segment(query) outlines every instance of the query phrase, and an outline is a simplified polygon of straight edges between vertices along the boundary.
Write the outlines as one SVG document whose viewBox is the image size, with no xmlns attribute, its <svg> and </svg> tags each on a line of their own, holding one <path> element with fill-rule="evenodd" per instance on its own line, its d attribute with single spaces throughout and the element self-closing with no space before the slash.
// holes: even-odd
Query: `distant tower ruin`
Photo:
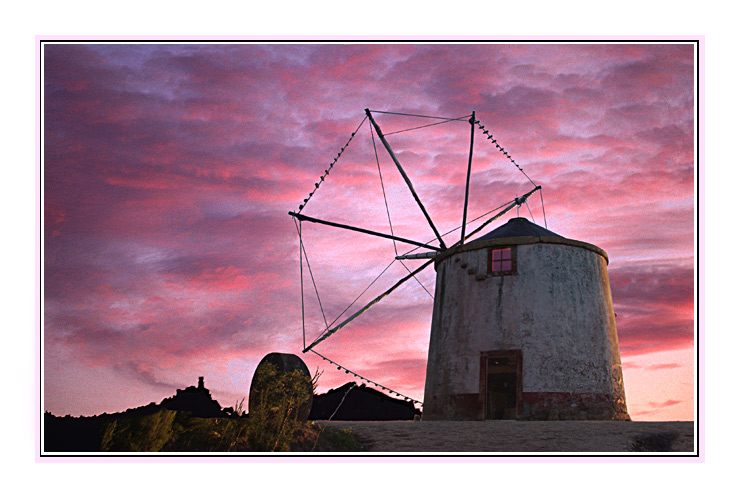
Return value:
<svg viewBox="0 0 742 499">
<path fill-rule="evenodd" d="M 588 243 L 564 238 L 523 218 L 515 218 L 484 236 L 436 258 L 437 278 L 425 388 L 423 420 L 467 419 L 597 419 L 628 420 L 615 320 L 607 272 L 608 256 L 602 249 Z"/>
<path fill-rule="evenodd" d="M 198 378 L 198 384 L 197 388 L 202 390 L 205 388 L 204 385 L 204 377 L 202 376 Z"/>
</svg>

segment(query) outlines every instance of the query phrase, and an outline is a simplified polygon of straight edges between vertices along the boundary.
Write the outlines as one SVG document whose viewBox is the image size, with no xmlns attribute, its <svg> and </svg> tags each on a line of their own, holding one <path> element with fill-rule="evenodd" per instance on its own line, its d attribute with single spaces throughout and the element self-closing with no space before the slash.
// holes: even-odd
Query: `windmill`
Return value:
<svg viewBox="0 0 742 499">
<path fill-rule="evenodd" d="M 513 209 L 527 204 L 528 197 L 541 190 L 490 132 L 476 118 L 475 112 L 456 118 L 366 110 L 364 118 L 296 211 L 288 212 L 295 224 L 299 240 L 302 298 L 302 321 L 304 326 L 304 259 L 319 301 L 302 236 L 302 223 L 318 224 L 412 245 L 415 249 L 395 256 L 393 261 L 422 260 L 421 264 L 396 282 L 341 321 L 325 322 L 325 328 L 312 340 L 307 342 L 305 325 L 303 333 L 303 353 L 312 352 L 341 370 L 406 400 L 420 402 L 373 381 L 317 352 L 315 348 L 347 326 L 431 265 L 435 263 L 437 277 L 426 380 L 423 419 L 545 419 L 557 417 L 564 419 L 627 419 L 615 324 L 606 271 L 607 256 L 603 250 L 587 243 L 566 239 L 546 229 L 546 218 L 541 197 L 544 228 L 519 217 L 483 237 L 480 233 L 487 226 Z M 394 235 L 390 217 L 390 234 L 382 232 L 301 214 L 367 119 L 374 142 L 377 138 L 388 154 L 435 237 L 428 241 L 418 241 Z M 460 226 L 442 234 L 418 195 L 413 182 L 387 139 L 388 135 L 444 124 L 464 123 L 469 125 L 469 153 Z M 588 279 L 596 295 L 588 324 L 576 324 L 582 330 L 577 343 L 554 332 L 549 322 L 568 328 L 573 326 L 561 316 L 571 316 L 574 307 L 546 306 L 547 312 L 536 312 L 543 323 L 529 330 L 527 340 L 518 335 L 523 325 L 520 317 L 503 317 L 502 308 L 488 305 L 498 292 L 502 298 L 503 286 L 512 292 L 508 298 L 524 306 L 513 307 L 527 316 L 533 313 L 527 304 L 535 295 L 539 303 L 549 302 L 536 291 L 528 254 L 549 253 L 539 263 L 582 261 L 589 269 L 578 269 L 598 277 Z M 473 220 L 467 220 L 475 133 L 478 127 L 488 141 L 533 184 L 529 190 Z M 549 347 L 556 351 L 556 362 L 571 362 L 576 369 L 590 372 L 574 385 L 583 391 L 574 391 L 570 383 L 544 383 L 541 378 L 549 373 L 535 374 L 534 363 L 542 363 L 550 356 Z M 436 121 L 384 134 L 374 114 L 389 114 Z M 559 288 L 571 297 L 583 283 L 577 282 Z M 448 246 L 443 238 L 461 228 L 460 236 Z M 586 363 L 579 360 L 580 353 L 585 347 L 593 357 Z M 547 340 L 547 348 L 533 348 L 533 338 Z M 482 300 L 479 307 L 472 307 L 468 299 L 475 297 Z M 520 255 L 521 272 L 516 269 L 516 252 Z M 498 309 L 499 317 L 492 317 L 487 308 Z M 604 260 L 602 264 L 591 256 L 582 255 L 584 251 Z M 475 222 L 477 227 L 467 232 L 467 226 Z M 478 233 L 479 239 L 466 243 Z"/>
<path fill-rule="evenodd" d="M 302 260 L 308 261 L 302 238 L 302 223 L 319 224 L 405 243 L 426 251 L 396 255 L 394 260 L 408 260 L 417 259 L 425 261 L 390 287 L 336 325 L 330 323 L 313 341 L 307 342 L 305 331 L 303 353 L 312 352 L 349 374 L 353 375 L 392 394 L 419 404 L 420 402 L 373 381 L 335 362 L 315 351 L 315 347 L 342 329 L 411 279 L 435 262 L 441 255 L 454 251 L 482 229 L 515 207 L 520 207 L 533 194 L 542 188 L 531 181 L 520 166 L 477 119 L 475 113 L 455 118 L 451 118 L 384 111 L 373 111 L 366 109 L 364 118 L 315 184 L 314 188 L 299 206 L 298 210 L 288 212 L 295 222 L 300 244 L 300 265 L 302 269 L 302 316 L 304 309 L 304 277 Z M 435 235 L 434 239 L 424 242 L 416 241 L 395 235 L 390 221 L 390 234 L 354 226 L 336 221 L 329 221 L 305 215 L 301 213 L 330 174 L 367 119 L 369 121 L 371 134 L 379 140 L 391 159 L 420 211 Z M 470 129 L 469 154 L 460 238 L 449 247 L 442 238 L 447 234 L 442 235 L 417 193 L 412 180 L 398 158 L 377 121 L 373 113 L 397 115 L 436 121 L 408 129 L 389 133 L 389 135 L 452 122 L 468 124 Z M 519 170 L 524 174 L 533 185 L 531 190 L 486 214 L 491 216 L 468 234 L 466 234 L 468 205 L 475 132 L 478 126 L 486 138 Z M 497 214 L 491 214 L 498 209 Z M 311 276 L 311 266 L 308 270 Z"/>
</svg>

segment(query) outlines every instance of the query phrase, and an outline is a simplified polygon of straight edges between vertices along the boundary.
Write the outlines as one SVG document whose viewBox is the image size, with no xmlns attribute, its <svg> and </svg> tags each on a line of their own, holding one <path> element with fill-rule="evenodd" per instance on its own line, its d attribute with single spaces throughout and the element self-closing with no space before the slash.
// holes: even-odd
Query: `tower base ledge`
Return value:
<svg viewBox="0 0 742 499">
<path fill-rule="evenodd" d="M 503 411 L 504 419 L 534 421 L 580 420 L 603 420 L 630 421 L 625 399 L 610 394 L 592 393 L 549 392 L 523 392 L 516 407 L 512 407 Z M 434 396 L 432 400 L 425 400 L 422 420 L 481 420 L 488 419 L 485 415 L 485 404 L 481 394 L 452 394 L 447 397 Z"/>
</svg>

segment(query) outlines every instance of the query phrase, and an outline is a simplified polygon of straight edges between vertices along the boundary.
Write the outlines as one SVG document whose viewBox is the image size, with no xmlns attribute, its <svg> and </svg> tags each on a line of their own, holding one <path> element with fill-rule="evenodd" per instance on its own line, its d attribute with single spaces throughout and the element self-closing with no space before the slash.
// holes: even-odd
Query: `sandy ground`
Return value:
<svg viewBox="0 0 742 499">
<path fill-rule="evenodd" d="M 384 422 L 316 421 L 334 428 L 350 429 L 360 442 L 364 444 L 369 452 L 398 453 L 461 453 L 465 452 L 480 453 L 545 453 L 578 452 L 603 453 L 628 452 L 637 437 L 665 433 L 677 433 L 670 452 L 695 453 L 694 422 L 637 422 L 603 421 L 399 421 Z"/>
</svg>

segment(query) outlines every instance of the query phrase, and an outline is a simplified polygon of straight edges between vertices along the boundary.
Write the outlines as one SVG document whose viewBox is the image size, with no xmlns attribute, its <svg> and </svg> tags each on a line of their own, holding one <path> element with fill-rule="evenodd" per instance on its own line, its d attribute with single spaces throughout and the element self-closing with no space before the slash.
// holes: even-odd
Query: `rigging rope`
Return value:
<svg viewBox="0 0 742 499">
<path fill-rule="evenodd" d="M 315 183 L 315 187 L 313 191 L 304 199 L 302 204 L 300 204 L 297 213 L 301 213 L 301 212 L 308 202 L 312 197 L 319 187 L 324 181 L 344 151 L 349 145 L 351 141 L 366 120 L 367 118 L 365 115 L 363 120 L 352 134 L 346 143 L 341 149 L 331 163 L 330 162 L 329 168 L 324 171 L 324 175 L 321 175 L 319 182 Z"/>
<path fill-rule="evenodd" d="M 525 203 L 530 215 L 535 225 L 535 220 L 528 204 L 527 200 L 525 200 Z"/>
<path fill-rule="evenodd" d="M 497 207 L 469 221 L 465 223 L 467 225 L 476 221 L 496 211 L 512 202 L 513 201 L 508 201 Z M 452 229 L 447 232 L 441 235 L 443 236 L 448 235 L 460 229 L 461 225 Z M 407 255 L 411 253 L 422 246 L 418 246 L 417 248 L 414 248 L 402 254 L 402 256 Z M 432 239 L 423 244 L 427 244 L 436 240 L 437 239 Z"/>
<path fill-rule="evenodd" d="M 535 187 L 536 185 L 533 181 L 525 172 L 515 161 L 511 156 L 497 141 L 481 123 L 478 119 L 474 123 L 479 125 L 479 128 L 482 130 L 484 135 L 508 158 Z"/>
<path fill-rule="evenodd" d="M 481 123 L 478 119 L 474 122 L 478 124 L 484 135 L 506 156 L 535 187 L 537 186 L 534 181 L 530 178 L 520 166 L 511 156 L 497 141 Z M 544 219 L 544 227 L 548 229 L 545 213 L 545 208 L 543 200 L 543 196 L 540 188 L 539 193 L 541 198 L 542 210 L 543 215 Z M 529 210 L 530 213 L 530 207 Z M 535 224 L 535 218 L 534 221 Z"/>
<path fill-rule="evenodd" d="M 305 314 L 304 294 L 303 285 L 303 268 L 302 247 L 300 243 L 299 253 L 300 259 L 300 279 L 301 299 L 302 321 L 303 348 L 307 347 L 306 346 L 306 337 Z M 297 222 L 295 217 L 294 222 L 298 232 L 300 241 L 302 240 L 301 233 L 301 221 Z"/>
<path fill-rule="evenodd" d="M 372 124 L 369 121 L 370 132 L 380 180 L 381 187 L 391 235 L 394 236 L 393 227 L 390 216 L 390 212 L 384 186 L 375 140 Z M 413 275 L 413 277 L 418 284 L 422 287 L 431 298 L 433 298 L 433 296 L 425 286 L 421 283 L 417 277 Z M 396 245 L 396 241 L 392 238 L 395 254 L 395 256 L 399 256 L 398 250 Z M 401 260 L 399 261 L 408 273 L 412 275 L 412 272 Z M 431 126 L 430 124 L 425 126 Z"/>
<path fill-rule="evenodd" d="M 351 370 L 344 367 L 312 349 L 310 349 L 311 352 L 319 356 L 324 360 L 337 367 L 338 370 L 344 370 L 348 374 L 353 374 L 353 376 L 361 379 L 382 389 L 388 391 L 388 392 L 401 397 L 406 401 L 410 401 L 414 404 L 418 404 L 423 405 L 422 402 L 407 396 L 403 394 L 371 380 Z"/>
<path fill-rule="evenodd" d="M 375 382 L 348 369 L 335 362 L 312 349 L 308 349 L 328 362 L 346 371 L 346 373 L 351 374 L 393 394 L 400 396 L 415 403 L 422 405 L 422 402 L 415 400 L 387 387 Z M 321 332 L 315 340 L 321 337 L 331 326 L 337 322 L 348 309 L 363 296 L 368 289 L 383 275 L 394 262 L 393 260 L 364 290 L 332 323 L 328 325 L 325 318 L 326 329 Z M 322 307 L 317 288 L 315 284 L 304 246 L 302 240 L 299 245 L 304 252 L 304 256 L 307 261 L 307 263 L 321 310 Z M 467 225 L 476 221 L 509 204 L 509 201 L 497 207 L 467 222 Z M 445 236 L 459 229 L 459 226 L 443 234 Z M 417 250 L 421 246 L 418 246 L 403 254 L 405 255 Z M 421 284 L 422 288 L 432 297 L 429 291 Z M 297 226 L 297 231 L 301 240 L 301 232 Z M 302 293 L 302 301 L 303 299 L 303 291 Z M 324 318 L 324 310 L 323 315 Z"/>
<path fill-rule="evenodd" d="M 453 121 L 460 121 L 465 118 L 471 115 L 466 116 L 461 118 L 457 118 L 447 119 L 443 121 L 435 123 L 420 126 L 401 130 L 392 132 L 385 133 L 385 137 L 391 135 L 419 129 L 438 125 L 446 123 Z"/>
<path fill-rule="evenodd" d="M 326 327 L 329 329 L 329 326 L 327 325 L 327 321 L 318 291 L 308 259 L 302 237 L 300 232 L 297 227 L 298 233 L 299 231 L 300 250 L 303 251 L 304 256 L 310 275 L 315 291 Z"/>
<path fill-rule="evenodd" d="M 371 380 L 356 373 L 325 357 L 312 349 L 308 349 L 332 364 L 338 366 L 339 369 L 344 369 L 347 373 L 351 373 L 355 376 L 367 381 L 391 393 L 396 394 L 417 403 L 422 404 L 422 402 L 415 400 L 400 393 L 390 389 Z M 326 329 L 319 334 L 315 340 L 320 338 L 331 326 L 337 322 L 348 309 L 363 296 L 368 289 L 383 275 L 394 262 L 394 259 L 364 290 L 334 321 L 328 325 L 325 318 Z M 508 204 L 510 202 L 506 202 L 498 207 L 483 214 L 466 223 L 472 223 L 484 217 Z M 307 265 L 310 271 L 314 287 L 319 301 L 319 295 L 308 261 L 304 247 L 303 242 L 300 241 L 301 248 L 304 249 L 304 256 L 307 261 Z M 447 232 L 442 235 L 447 235 L 459 229 L 460 229 L 460 226 Z M 418 246 L 403 254 L 405 255 L 417 250 L 421 246 Z M 429 291 L 421 284 L 421 285 L 432 298 L 432 296 Z M 301 237 L 301 233 L 297 225 L 297 231 L 299 234 L 300 239 Z M 321 300 L 320 302 L 320 308 L 322 309 Z"/>
<path fill-rule="evenodd" d="M 300 268 L 302 311 L 303 344 L 306 352 L 306 336 L 303 275 L 303 259 L 306 262 L 326 327 L 317 338 L 321 338 L 336 323 L 391 266 L 395 260 L 388 265 L 335 320 L 328 324 L 311 268 L 303 241 L 301 230 L 301 221 L 297 224 L 296 218 L 293 219 L 300 239 Z M 303 201 L 299 206 L 298 213 L 300 213 L 321 185 L 368 117 L 364 118 L 338 153 L 315 185 L 314 189 Z M 442 124 L 454 121 L 470 121 L 466 118 L 474 118 L 471 114 L 458 118 L 449 118 L 403 113 L 383 111 L 372 111 L 378 113 L 443 120 L 439 122 L 391 132 L 385 135 L 396 134 Z M 362 376 L 346 368 L 313 350 L 310 345 L 310 350 L 339 369 L 344 369 L 347 374 L 351 374 L 390 393 L 401 397 L 414 403 L 422 405 L 422 402 L 413 399 Z M 520 166 L 479 121 L 475 120 L 484 134 L 515 166 L 534 186 L 538 187 Z M 373 131 L 371 127 L 372 141 L 378 169 L 391 235 L 393 236 L 393 229 Z M 506 202 L 502 205 L 469 221 L 464 220 L 463 224 L 442 235 L 447 235 L 461 228 L 486 216 L 510 203 Z M 433 296 L 414 274 L 432 262 L 429 262 L 413 273 L 400 259 L 401 264 L 426 292 L 433 298 Z M 546 222 L 545 210 L 543 202 L 543 196 L 540 192 L 545 226 Z M 404 256 L 416 250 L 422 246 L 416 246 L 402 255 Z M 399 256 L 396 241 L 393 240 L 395 255 Z M 533 220 L 533 215 L 526 200 L 527 208 Z M 391 288 L 386 294 L 397 287 L 401 282 Z M 426 245 L 436 240 L 432 238 Z"/>
<path fill-rule="evenodd" d="M 434 299 L 434 297 L 430 292 L 419 280 L 414 274 L 413 277 L 415 280 L 431 298 L 432 299 Z M 413 272 L 406 266 L 402 260 L 397 260 L 407 271 L 410 275 Z"/>
<path fill-rule="evenodd" d="M 457 118 L 443 117 L 412 114 L 396 112 L 392 112 L 375 110 L 370 110 L 371 112 L 385 114 L 398 115 L 423 118 L 436 119 L 447 120 L 451 121 L 456 120 L 464 121 L 471 115 L 467 115 L 462 118 Z"/>
<path fill-rule="evenodd" d="M 362 297 L 365 293 L 391 266 L 395 262 L 392 260 L 386 268 L 365 288 L 358 297 L 351 302 L 338 316 L 335 320 L 333 320 L 328 326 L 326 323 L 326 329 L 321 332 L 315 339 L 315 341 L 328 331 L 342 316 L 351 307 Z"/>
<path fill-rule="evenodd" d="M 371 122 L 369 122 L 370 133 L 372 140 L 373 147 L 377 165 L 383 196 L 385 206 L 387 214 L 390 230 L 391 235 L 394 236 L 392 224 L 383 182 L 377 150 L 375 142 L 375 139 Z M 394 248 L 395 253 L 398 257 L 398 253 L 395 240 L 392 240 Z"/>
</svg>

